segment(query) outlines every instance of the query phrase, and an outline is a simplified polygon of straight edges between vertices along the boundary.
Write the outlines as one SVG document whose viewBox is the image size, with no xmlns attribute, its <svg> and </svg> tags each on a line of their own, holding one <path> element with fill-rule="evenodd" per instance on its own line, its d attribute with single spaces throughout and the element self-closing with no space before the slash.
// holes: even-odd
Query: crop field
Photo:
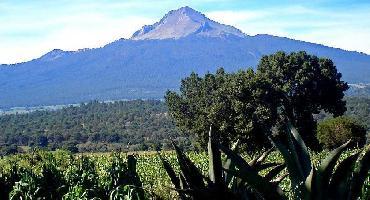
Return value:
<svg viewBox="0 0 370 200">
<path fill-rule="evenodd" d="M 113 177 L 127 170 L 125 165 L 128 153 L 78 154 L 73 154 L 63 151 L 50 152 L 40 151 L 39 152 L 2 157 L 0 160 L 0 185 L 2 189 L 0 192 L 1 197 L 4 198 L 9 195 L 9 198 L 17 199 L 17 195 L 30 196 L 29 200 L 39 197 L 43 197 L 43 190 L 54 191 L 54 199 L 90 199 L 96 197 L 99 199 L 119 199 L 114 197 L 115 189 Z M 146 198 L 167 199 L 173 199 L 177 197 L 177 193 L 173 190 L 173 186 L 170 179 L 167 174 L 157 153 L 139 153 L 135 155 L 137 161 L 136 170 L 143 187 L 144 193 Z M 208 158 L 206 152 L 201 153 L 189 152 L 188 156 L 204 174 L 208 174 Z M 175 153 L 173 152 L 162 152 L 161 155 L 167 159 L 177 172 L 179 169 Z M 316 153 L 311 155 L 316 166 L 327 154 L 327 152 Z M 266 160 L 273 162 L 283 162 L 280 154 L 273 152 Z M 289 191 L 290 182 L 287 178 L 279 184 L 284 191 Z M 342 159 L 348 156 L 355 151 L 346 151 L 342 156 Z M 245 155 L 245 160 L 250 160 L 251 156 Z M 368 177 L 366 187 L 370 187 L 370 182 Z M 117 160 L 122 160 L 121 165 L 117 164 Z"/>
</svg>

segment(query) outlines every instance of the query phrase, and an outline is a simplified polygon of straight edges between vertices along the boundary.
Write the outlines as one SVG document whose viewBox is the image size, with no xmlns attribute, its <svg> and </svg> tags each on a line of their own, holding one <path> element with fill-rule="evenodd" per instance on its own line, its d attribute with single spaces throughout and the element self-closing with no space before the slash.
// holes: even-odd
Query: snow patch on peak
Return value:
<svg viewBox="0 0 370 200">
<path fill-rule="evenodd" d="M 239 37 L 245 37 L 246 35 L 239 30 L 231 26 L 221 24 L 209 19 L 203 14 L 187 6 L 169 12 L 158 22 L 152 25 L 148 25 L 144 26 L 139 30 L 134 33 L 131 39 L 135 40 L 154 39 L 177 39 L 191 35 L 197 35 L 211 37 L 223 37 L 227 35 L 233 35 Z"/>
</svg>

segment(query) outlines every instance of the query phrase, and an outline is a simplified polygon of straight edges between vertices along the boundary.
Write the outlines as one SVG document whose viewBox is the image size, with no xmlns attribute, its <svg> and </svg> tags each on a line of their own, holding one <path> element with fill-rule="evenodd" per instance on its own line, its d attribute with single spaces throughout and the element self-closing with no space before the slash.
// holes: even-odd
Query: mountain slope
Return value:
<svg viewBox="0 0 370 200">
<path fill-rule="evenodd" d="M 145 26 L 134 34 L 131 39 L 120 39 L 101 48 L 70 51 L 54 50 L 39 58 L 28 62 L 12 65 L 4 65 L 0 67 L 0 108 L 19 106 L 27 106 L 74 103 L 96 99 L 102 100 L 119 99 L 152 98 L 162 98 L 166 90 L 178 89 L 181 79 L 193 71 L 203 74 L 209 71 L 213 72 L 219 67 L 223 67 L 228 71 L 234 71 L 248 67 L 255 67 L 262 55 L 274 53 L 279 50 L 290 52 L 303 50 L 309 53 L 333 59 L 344 79 L 351 83 L 370 83 L 370 56 L 355 52 L 351 52 L 311 43 L 267 35 L 249 36 L 232 27 L 216 23 L 190 8 L 186 7 L 169 13 L 159 22 L 150 26 Z M 203 26 L 203 31 L 196 31 Z"/>
</svg>

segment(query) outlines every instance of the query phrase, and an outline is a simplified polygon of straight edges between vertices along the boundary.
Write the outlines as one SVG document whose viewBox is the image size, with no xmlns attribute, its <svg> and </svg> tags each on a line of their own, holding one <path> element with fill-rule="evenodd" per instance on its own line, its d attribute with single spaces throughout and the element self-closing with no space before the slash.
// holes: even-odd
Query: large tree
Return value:
<svg viewBox="0 0 370 200">
<path fill-rule="evenodd" d="M 272 55 L 263 56 L 259 64 L 256 72 L 256 76 L 270 83 L 275 92 L 274 93 L 279 101 L 276 108 L 283 110 L 283 114 L 297 127 L 306 143 L 313 149 L 317 149 L 319 146 L 316 136 L 316 122 L 313 117 L 313 114 L 317 114 L 322 110 L 326 112 L 331 113 L 335 116 L 342 115 L 346 110 L 344 98 L 344 93 L 348 88 L 348 84 L 341 80 L 341 73 L 338 73 L 336 67 L 330 59 L 324 58 L 320 58 L 310 55 L 305 52 L 295 52 L 288 54 L 282 52 L 278 52 Z"/>
<path fill-rule="evenodd" d="M 269 128 L 272 123 L 271 119 L 273 108 L 267 102 L 272 102 L 269 98 L 275 96 L 269 94 L 272 88 L 268 89 L 269 85 L 255 78 L 255 72 L 251 69 L 234 73 L 227 73 L 221 68 L 214 74 L 207 73 L 204 77 L 199 77 L 197 74 L 193 73 L 181 82 L 180 93 L 168 91 L 165 97 L 170 113 L 179 128 L 184 132 L 193 133 L 199 139 L 200 143 L 204 145 L 207 140 L 208 134 L 208 130 L 212 125 L 212 129 L 225 145 L 238 139 L 245 141 L 254 141 L 245 146 L 251 148 L 260 148 L 268 144 L 264 134 Z"/>
<path fill-rule="evenodd" d="M 180 92 L 167 92 L 165 98 L 171 115 L 179 128 L 183 131 L 195 134 L 201 142 L 206 140 L 210 125 L 225 144 L 238 139 L 247 140 L 251 147 L 264 147 L 268 141 L 266 135 L 270 134 L 271 128 L 279 122 L 280 116 L 283 116 L 291 121 L 299 130 L 304 139 L 311 148 L 318 148 L 318 143 L 315 136 L 316 122 L 313 118 L 313 114 L 323 110 L 336 116 L 342 114 L 345 110 L 345 101 L 343 101 L 343 92 L 349 87 L 341 80 L 341 74 L 337 72 L 336 68 L 331 60 L 314 56 L 302 52 L 287 54 L 279 51 L 275 54 L 262 57 L 256 72 L 251 69 L 234 73 L 225 73 L 222 68 L 214 74 L 207 73 L 203 78 L 193 73 L 181 82 Z"/>
</svg>

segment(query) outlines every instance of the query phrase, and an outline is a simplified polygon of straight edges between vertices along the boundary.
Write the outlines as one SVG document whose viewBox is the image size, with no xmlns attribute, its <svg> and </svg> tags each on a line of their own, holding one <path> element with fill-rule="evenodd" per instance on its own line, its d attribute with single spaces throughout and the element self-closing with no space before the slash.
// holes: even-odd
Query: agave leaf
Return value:
<svg viewBox="0 0 370 200">
<path fill-rule="evenodd" d="M 173 143 L 181 171 L 190 189 L 198 189 L 205 188 L 205 184 L 203 180 L 203 176 L 201 172 L 200 171 L 190 159 L 174 144 Z"/>
<path fill-rule="evenodd" d="M 269 163 L 265 163 L 257 164 L 254 166 L 253 167 L 251 166 L 253 169 L 259 172 L 266 169 L 273 167 L 275 167 L 281 164 L 282 163 L 278 163 L 273 162 Z"/>
<path fill-rule="evenodd" d="M 273 152 L 274 148 L 270 148 L 270 149 L 266 151 L 258 158 L 257 163 L 261 163 L 265 161 L 265 160 L 268 156 L 269 155 Z"/>
<path fill-rule="evenodd" d="M 281 164 L 279 165 L 278 165 L 271 169 L 264 177 L 266 180 L 270 181 L 276 176 L 285 168 L 285 164 Z"/>
<path fill-rule="evenodd" d="M 227 158 L 227 159 L 223 165 L 223 168 L 228 169 L 230 168 L 232 164 L 231 159 Z M 236 152 L 239 144 L 240 140 L 238 140 L 232 145 L 231 150 L 235 152 Z"/>
<path fill-rule="evenodd" d="M 209 136 L 208 147 L 209 167 L 209 176 L 210 180 L 212 183 L 220 186 L 221 185 L 223 180 L 222 173 L 222 168 L 221 153 L 219 149 L 218 148 L 218 138 L 215 137 L 212 132 L 212 128 L 210 125 Z"/>
<path fill-rule="evenodd" d="M 349 192 L 351 176 L 352 176 L 353 169 L 359 155 L 359 153 L 357 153 L 350 156 L 345 159 L 340 163 L 332 176 L 329 186 L 329 195 L 331 199 L 339 199 L 337 200 L 343 199 L 343 200 L 347 199 Z"/>
<path fill-rule="evenodd" d="M 288 144 L 284 143 L 279 137 L 270 137 L 270 139 L 274 145 L 279 151 L 282 155 L 286 164 L 289 174 L 291 182 L 291 188 L 292 188 L 296 198 L 299 198 L 304 183 L 306 179 L 309 175 L 312 167 L 310 158 L 309 153 L 306 146 L 303 141 L 298 132 L 289 122 L 287 125 L 287 132 Z"/>
<path fill-rule="evenodd" d="M 310 156 L 307 148 L 303 140 L 295 127 L 288 123 L 288 127 L 294 139 L 294 148 L 300 163 L 301 163 L 302 170 L 305 178 L 306 177 L 309 175 L 312 167 Z"/>
<path fill-rule="evenodd" d="M 231 178 L 231 180 L 230 181 L 226 183 L 229 188 L 233 191 L 238 191 L 240 184 L 239 186 L 240 179 L 238 177 L 234 176 L 231 175 L 233 174 L 228 173 Z M 227 171 L 226 169 L 225 171 Z"/>
<path fill-rule="evenodd" d="M 227 170 L 232 169 L 230 170 L 235 170 L 235 165 L 231 160 L 230 158 L 227 158 L 226 162 L 223 164 L 223 168 Z M 230 184 L 233 180 L 234 179 L 232 175 L 228 174 L 227 171 L 224 171 L 224 174 L 225 184 L 230 186 Z M 239 144 L 239 140 L 238 140 L 232 145 L 231 150 L 235 152 L 237 151 L 237 148 Z"/>
<path fill-rule="evenodd" d="M 275 179 L 271 181 L 272 183 L 276 185 L 280 184 L 280 182 L 286 178 L 289 174 L 287 173 L 285 173 Z"/>
<path fill-rule="evenodd" d="M 261 163 L 264 162 L 264 161 L 267 157 L 273 150 L 273 148 L 270 148 L 270 149 L 264 152 L 259 156 L 256 156 L 255 158 L 248 162 L 248 164 L 252 167 Z"/>
<path fill-rule="evenodd" d="M 304 187 L 301 187 L 300 195 L 302 195 L 298 198 L 307 200 L 314 199 L 313 195 L 315 194 L 316 182 L 315 183 L 316 175 L 317 173 L 315 168 L 312 168 L 311 172 L 310 173 L 306 179 L 304 183 L 305 184 Z"/>
<path fill-rule="evenodd" d="M 160 159 L 161 159 L 163 166 L 170 178 L 172 183 L 173 183 L 176 189 L 182 189 L 180 183 L 180 179 L 177 177 L 175 172 L 171 165 L 169 164 L 167 160 L 163 158 L 160 154 L 158 154 Z"/>
<path fill-rule="evenodd" d="M 349 199 L 357 199 L 361 194 L 361 190 L 364 184 L 369 172 L 370 168 L 370 145 L 368 145 L 365 153 L 360 162 L 359 166 L 355 171 L 352 179 L 349 197 Z"/>
<path fill-rule="evenodd" d="M 128 171 L 133 174 L 137 173 L 136 172 L 136 165 L 137 161 L 135 157 L 133 156 L 135 155 L 128 155 L 127 158 Z"/>
<path fill-rule="evenodd" d="M 179 174 L 180 182 L 180 188 L 185 189 L 189 188 L 188 184 L 185 179 L 185 178 L 182 173 Z"/>
<path fill-rule="evenodd" d="M 191 192 L 188 188 L 188 186 L 185 179 L 181 173 L 180 173 L 179 177 L 180 189 L 176 189 L 176 190 L 178 193 L 181 200 L 185 200 L 190 199 L 190 197 L 189 199 L 187 195 L 192 193 Z"/>
<path fill-rule="evenodd" d="M 293 188 L 293 192 L 298 195 L 299 191 L 298 190 L 299 185 L 306 180 L 306 179 L 303 174 L 301 169 L 301 165 L 296 158 L 292 156 L 292 151 L 288 146 L 284 145 L 280 138 L 276 137 L 269 137 L 270 140 L 283 156 L 286 166 L 288 170 L 290 179 L 292 184 L 291 188 Z"/>
<path fill-rule="evenodd" d="M 239 177 L 249 185 L 256 190 L 261 193 L 265 195 L 265 199 L 285 199 L 284 195 L 281 193 L 279 187 L 269 182 L 259 175 L 257 171 L 252 168 L 243 158 L 231 150 L 227 148 L 220 145 L 220 149 L 233 161 L 238 168 L 239 169 L 238 173 L 233 174 Z M 227 171 L 232 173 L 235 172 L 231 170 Z"/>
<path fill-rule="evenodd" d="M 328 199 L 328 195 L 329 195 L 328 191 L 329 183 L 333 171 L 337 161 L 339 158 L 341 154 L 346 148 L 349 145 L 350 141 L 347 142 L 334 150 L 333 150 L 326 159 L 322 162 L 318 168 L 317 173 L 316 180 L 315 178 L 316 184 L 315 182 L 316 187 L 314 189 L 316 190 L 315 194 L 317 195 L 317 199 Z"/>
</svg>

